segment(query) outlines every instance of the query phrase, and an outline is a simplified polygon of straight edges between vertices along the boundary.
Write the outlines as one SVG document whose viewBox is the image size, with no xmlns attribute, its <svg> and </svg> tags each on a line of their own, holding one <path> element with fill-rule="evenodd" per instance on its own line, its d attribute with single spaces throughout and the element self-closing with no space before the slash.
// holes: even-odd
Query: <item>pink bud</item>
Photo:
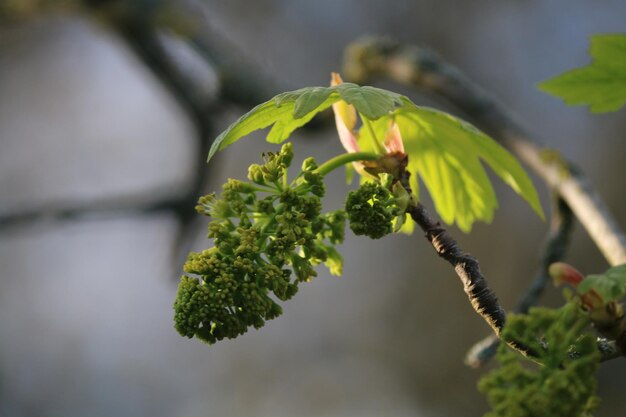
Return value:
<svg viewBox="0 0 626 417">
<path fill-rule="evenodd" d="M 562 262 L 557 262 L 550 265 L 548 272 L 553 279 L 555 285 L 560 285 L 567 284 L 572 285 L 575 289 L 583 281 L 584 277 L 581 273 L 569 264 Z M 595 290 L 591 289 L 591 290 L 579 296 L 584 306 L 587 310 L 592 311 L 601 307 L 605 304 L 604 300 Z"/>
<path fill-rule="evenodd" d="M 345 150 L 350 153 L 358 152 L 360 149 L 357 140 L 357 134 L 354 130 L 357 122 L 357 113 L 355 107 L 342 100 L 339 100 L 332 105 L 333 110 L 335 117 L 336 126 L 340 140 Z M 337 73 L 332 72 L 331 75 L 331 86 L 335 86 L 343 83 L 341 76 Z"/>
<path fill-rule="evenodd" d="M 392 153 L 396 152 L 404 154 L 405 153 L 404 146 L 400 130 L 398 126 L 395 122 L 392 122 L 387 130 L 385 138 L 383 144 L 388 153 Z"/>
<path fill-rule="evenodd" d="M 557 262 L 551 264 L 548 270 L 549 274 L 554 281 L 555 285 L 569 284 L 575 287 L 577 287 L 584 278 L 580 272 L 570 265 L 566 263 L 562 262 Z"/>
</svg>

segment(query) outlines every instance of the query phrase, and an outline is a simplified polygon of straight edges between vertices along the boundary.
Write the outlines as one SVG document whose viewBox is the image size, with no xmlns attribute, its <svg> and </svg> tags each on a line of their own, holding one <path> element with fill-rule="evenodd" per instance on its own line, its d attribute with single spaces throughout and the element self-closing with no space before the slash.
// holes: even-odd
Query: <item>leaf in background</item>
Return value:
<svg viewBox="0 0 626 417">
<path fill-rule="evenodd" d="M 309 87 L 280 94 L 268 101 L 257 106 L 233 123 L 215 139 L 209 152 L 208 161 L 216 153 L 256 130 L 272 126 L 265 140 L 271 143 L 280 143 L 287 139 L 294 130 L 306 124 L 318 113 L 341 99 L 352 105 L 364 116 L 373 120 L 387 114 L 403 104 L 402 95 L 381 89 L 366 86 L 362 87 L 351 83 L 343 83 L 338 85 L 329 87 Z"/>
<path fill-rule="evenodd" d="M 609 278 L 620 281 L 625 285 L 626 285 L 626 264 L 625 264 L 613 267 L 606 271 L 606 273 L 605 273 Z"/>
<path fill-rule="evenodd" d="M 494 190 L 481 162 L 486 163 L 501 179 L 530 204 L 533 209 L 540 217 L 544 217 L 537 193 L 531 181 L 521 166 L 513 156 L 501 146 L 471 125 L 450 115 L 431 109 L 417 106 L 405 98 L 405 105 L 393 113 L 372 123 L 374 133 L 378 139 L 382 138 L 391 119 L 394 118 L 400 129 L 406 152 L 409 157 L 409 165 L 411 188 L 418 192 L 418 174 L 431 195 L 437 211 L 443 220 L 449 224 L 456 223 L 461 230 L 468 232 L 476 220 L 491 222 L 497 202 Z M 363 146 L 370 142 L 370 134 L 366 128 L 360 131 L 361 138 L 359 144 Z"/>
<path fill-rule="evenodd" d="M 626 293 L 626 264 L 611 268 L 604 273 L 604 274 L 592 275 L 587 276 L 579 285 L 577 289 L 579 293 L 584 294 L 592 290 L 594 290 L 602 297 L 605 302 L 620 300 Z"/>
<path fill-rule="evenodd" d="M 545 92 L 561 98 L 569 105 L 590 105 L 590 112 L 597 113 L 617 111 L 626 103 L 626 34 L 607 34 L 592 36 L 589 53 L 592 58 L 592 64 L 571 70 L 539 84 L 538 87 Z"/>
</svg>

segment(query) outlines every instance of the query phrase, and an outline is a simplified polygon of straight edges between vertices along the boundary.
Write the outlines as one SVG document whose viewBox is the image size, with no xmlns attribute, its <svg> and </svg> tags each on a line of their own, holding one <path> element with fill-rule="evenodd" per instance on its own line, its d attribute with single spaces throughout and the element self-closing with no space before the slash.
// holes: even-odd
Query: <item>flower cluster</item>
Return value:
<svg viewBox="0 0 626 417">
<path fill-rule="evenodd" d="M 316 171 L 317 166 L 313 157 L 304 161 L 300 174 L 290 184 L 287 179 L 287 170 L 293 158 L 292 146 L 289 142 L 277 153 L 267 153 L 263 164 L 254 164 L 249 169 L 249 182 L 229 179 L 220 196 L 210 194 L 201 198 L 196 208 L 199 213 L 207 215 L 213 219 L 208 226 L 208 237 L 213 240 L 215 246 L 199 253 L 191 252 L 183 270 L 198 277 L 184 275 L 181 279 L 174 305 L 176 330 L 183 336 L 196 337 L 210 344 L 225 338 L 233 338 L 246 332 L 249 327 L 259 328 L 267 321 L 281 315 L 281 308 L 275 300 L 288 300 L 298 291 L 298 284 L 315 276 L 314 265 L 324 262 L 333 274 L 341 275 L 342 258 L 333 246 L 344 240 L 345 216 L 343 210 L 322 214 L 321 198 L 324 194 L 323 176 Z"/>
<path fill-rule="evenodd" d="M 366 182 L 360 186 L 357 190 L 349 192 L 345 207 L 351 230 L 357 235 L 365 235 L 373 239 L 378 239 L 392 232 L 394 219 L 400 214 L 400 210 L 396 202 L 396 198 L 388 189 L 378 182 Z"/>
<path fill-rule="evenodd" d="M 542 365 L 523 363 L 528 361 L 502 343 L 498 352 L 498 357 L 501 367 L 493 371 L 482 379 L 479 384 L 479 389 L 486 393 L 493 409 L 486 417 L 526 417 L 543 416 L 550 417 L 573 416 L 585 416 L 597 406 L 595 373 L 599 364 L 599 354 L 594 336 L 585 331 L 590 322 L 588 315 L 579 306 L 578 302 L 570 302 L 560 309 L 532 308 L 528 315 L 510 315 L 502 336 L 505 340 L 515 340 L 523 343 L 537 353 L 535 359 Z"/>
</svg>

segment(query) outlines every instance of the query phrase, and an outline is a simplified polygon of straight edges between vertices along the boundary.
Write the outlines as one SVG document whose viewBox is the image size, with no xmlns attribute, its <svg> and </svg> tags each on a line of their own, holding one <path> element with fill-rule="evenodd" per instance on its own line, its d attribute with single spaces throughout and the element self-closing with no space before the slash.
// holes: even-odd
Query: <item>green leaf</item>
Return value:
<svg viewBox="0 0 626 417">
<path fill-rule="evenodd" d="M 626 264 L 618 266 L 612 267 L 603 274 L 591 275 L 587 276 L 579 285 L 577 289 L 579 293 L 584 294 L 594 289 L 606 302 L 620 300 L 626 293 Z"/>
<path fill-rule="evenodd" d="M 308 114 L 315 111 L 329 96 L 332 92 L 331 88 L 321 87 L 312 87 L 314 88 L 308 89 L 296 98 L 293 116 L 296 119 L 304 117 Z"/>
<path fill-rule="evenodd" d="M 313 87 L 280 94 L 272 99 L 255 107 L 232 124 L 216 138 L 211 147 L 207 161 L 217 152 L 224 149 L 241 138 L 257 130 L 272 126 L 270 131 L 266 138 L 269 143 L 280 143 L 288 138 L 293 131 L 307 123 L 319 112 L 327 108 L 340 97 L 336 94 L 331 95 L 332 91 L 319 91 L 327 88 Z M 293 115 L 297 110 L 299 117 Z"/>
<path fill-rule="evenodd" d="M 365 86 L 362 87 L 351 83 L 345 83 L 335 86 L 342 99 L 348 103 L 353 105 L 360 114 L 371 120 L 375 120 L 387 114 L 396 108 L 403 105 L 402 96 L 396 93 L 373 87 Z"/>
<path fill-rule="evenodd" d="M 280 143 L 287 139 L 294 130 L 306 124 L 318 113 L 329 107 L 335 102 L 341 99 L 355 106 L 356 110 L 364 116 L 373 120 L 387 114 L 403 104 L 401 95 L 381 89 L 366 86 L 362 87 L 351 83 L 344 83 L 336 86 L 326 87 L 309 87 L 280 94 L 268 101 L 257 106 L 233 123 L 215 139 L 209 152 L 208 161 L 212 158 L 214 154 L 234 143 L 240 139 L 257 130 L 272 126 L 265 140 L 271 143 Z"/>
<path fill-rule="evenodd" d="M 621 282 L 612 279 L 605 275 L 588 275 L 581 283 L 578 288 L 578 290 L 581 294 L 585 294 L 593 289 L 602 297 L 605 302 L 620 300 L 626 293 L 626 287 L 625 282 Z"/>
<path fill-rule="evenodd" d="M 626 264 L 625 264 L 613 267 L 608 270 L 607 270 L 605 274 L 610 278 L 617 281 L 622 282 L 625 286 L 626 284 Z"/>
<path fill-rule="evenodd" d="M 256 107 L 236 121 L 216 139 L 209 153 L 209 159 L 217 152 L 256 130 L 271 127 L 267 137 L 268 142 L 281 143 L 297 128 L 307 123 L 316 114 L 339 100 L 343 100 L 354 106 L 359 114 L 370 121 L 372 130 L 361 128 L 359 143 L 362 151 L 378 152 L 374 146 L 375 141 L 382 142 L 390 122 L 394 120 L 398 123 L 409 159 L 410 182 L 413 192 L 419 193 L 419 175 L 432 196 L 437 212 L 447 224 L 456 223 L 462 231 L 469 231 L 476 220 L 490 222 L 497 207 L 496 196 L 482 163 L 487 165 L 506 183 L 525 199 L 543 219 L 543 214 L 537 194 L 530 180 L 516 159 L 502 147 L 471 125 L 447 114 L 431 109 L 417 106 L 401 95 L 381 89 L 348 83 L 344 83 L 330 87 L 311 87 L 283 93 Z M 413 223 L 408 218 L 402 231 L 412 231 Z M 371 138 L 372 132 L 377 138 Z"/>
<path fill-rule="evenodd" d="M 593 60 L 589 65 L 571 70 L 539 84 L 538 87 L 545 92 L 561 98 L 569 105 L 590 105 L 590 112 L 597 113 L 617 111 L 626 103 L 626 34 L 606 34 L 592 36 L 589 53 Z"/>
<path fill-rule="evenodd" d="M 540 217 L 544 217 L 537 193 L 531 181 L 521 166 L 513 156 L 500 145 L 471 125 L 450 115 L 429 108 L 419 107 L 405 98 L 405 105 L 391 114 L 372 123 L 377 140 L 382 140 L 388 125 L 393 118 L 399 126 L 409 160 L 408 168 L 411 173 L 411 188 L 417 193 L 419 176 L 430 193 L 438 213 L 447 224 L 456 223 L 461 230 L 468 232 L 476 220 L 491 222 L 494 212 L 498 205 L 495 193 L 481 161 L 490 167 L 502 180 L 527 201 Z M 368 129 L 361 129 L 359 144 L 364 147 L 371 141 Z"/>
</svg>

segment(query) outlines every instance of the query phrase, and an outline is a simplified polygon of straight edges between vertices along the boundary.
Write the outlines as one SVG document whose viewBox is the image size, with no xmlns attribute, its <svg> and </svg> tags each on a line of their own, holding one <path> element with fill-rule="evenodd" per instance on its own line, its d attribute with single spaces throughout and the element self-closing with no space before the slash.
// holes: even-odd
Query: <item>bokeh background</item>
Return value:
<svg viewBox="0 0 626 417">
<path fill-rule="evenodd" d="M 231 147 L 209 167 L 202 165 L 207 141 L 252 105 L 281 90 L 328 83 L 329 73 L 340 69 L 344 47 L 362 35 L 390 35 L 403 42 L 430 47 L 498 97 L 542 142 L 578 162 L 602 193 L 621 225 L 626 225 L 624 175 L 626 118 L 623 111 L 607 115 L 591 115 L 583 108 L 570 108 L 535 89 L 535 83 L 588 61 L 586 50 L 590 34 L 624 31 L 626 4 L 621 0 L 506 0 L 502 1 L 418 0 L 325 0 L 89 1 L 1 0 L 0 14 L 0 416 L 259 416 L 479 416 L 488 408 L 474 385 L 484 370 L 470 370 L 461 363 L 468 347 L 488 333 L 488 327 L 473 312 L 453 271 L 437 257 L 422 236 L 393 236 L 374 242 L 348 236 L 342 248 L 346 265 L 343 278 L 330 277 L 324 269 L 285 306 L 283 316 L 242 337 L 210 347 L 179 336 L 172 327 L 172 304 L 185 251 L 205 247 L 205 224 L 188 213 L 198 193 L 215 189 L 228 177 L 242 177 L 262 151 L 272 149 L 258 134 Z M 483 270 L 505 306 L 512 307 L 535 272 L 546 227 L 516 195 L 498 184 L 500 208 L 492 225 L 477 225 L 469 236 L 451 228 L 465 249 L 480 259 Z M 626 406 L 623 388 L 624 360 L 605 364 L 599 373 L 602 404 L 596 416 L 620 416 Z M 321 122 L 319 127 L 296 134 L 296 155 L 326 158 L 341 151 L 335 133 Z M 187 103 L 151 60 L 151 37 L 143 37 L 145 26 L 156 28 L 158 43 L 188 77 L 179 87 L 196 93 Z M 603 271 L 608 265 L 578 226 L 568 259 L 586 273 Z M 330 177 L 328 209 L 341 206 L 346 190 L 341 172 Z M 403 89 L 417 102 L 446 109 L 445 104 Z M 560 304 L 559 290 L 549 288 L 541 303 Z M 535 179 L 547 208 L 546 188 Z"/>
</svg>

